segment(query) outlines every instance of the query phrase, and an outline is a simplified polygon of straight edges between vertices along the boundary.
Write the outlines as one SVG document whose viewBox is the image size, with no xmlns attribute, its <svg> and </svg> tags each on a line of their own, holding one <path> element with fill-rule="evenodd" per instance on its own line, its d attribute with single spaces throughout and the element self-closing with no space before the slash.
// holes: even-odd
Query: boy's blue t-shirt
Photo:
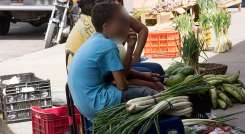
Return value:
<svg viewBox="0 0 245 134">
<path fill-rule="evenodd" d="M 123 66 L 120 60 L 119 56 L 119 52 L 117 47 L 115 43 L 111 40 L 106 38 L 100 33 L 95 33 L 82 45 L 76 53 L 69 68 L 68 77 L 68 82 L 71 94 L 73 98 L 75 104 L 81 113 L 83 115 L 89 119 L 89 120 L 93 120 L 97 112 L 101 110 L 105 107 L 114 105 L 120 103 L 121 101 L 122 92 L 117 89 L 114 85 L 103 82 L 105 77 L 110 72 L 123 70 Z"/>
</svg>

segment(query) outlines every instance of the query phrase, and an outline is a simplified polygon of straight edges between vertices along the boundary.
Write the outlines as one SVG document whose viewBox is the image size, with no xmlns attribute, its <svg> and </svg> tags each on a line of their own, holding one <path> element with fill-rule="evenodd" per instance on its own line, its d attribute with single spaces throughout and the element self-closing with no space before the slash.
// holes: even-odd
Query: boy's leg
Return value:
<svg viewBox="0 0 245 134">
<path fill-rule="evenodd" d="M 143 62 L 145 63 L 137 63 L 133 64 L 133 69 L 134 67 L 137 71 L 137 68 L 145 68 L 149 70 L 151 71 L 149 72 L 156 73 L 157 73 L 161 75 L 165 75 L 165 73 L 161 65 L 157 63 L 147 62 Z M 148 72 L 150 71 L 145 71 Z"/>
<path fill-rule="evenodd" d="M 122 102 L 125 102 L 129 100 L 134 98 L 147 96 L 151 96 L 158 93 L 157 91 L 152 89 L 148 87 L 142 86 L 129 85 L 128 88 L 128 90 L 124 91 L 123 92 L 122 98 Z"/>
</svg>

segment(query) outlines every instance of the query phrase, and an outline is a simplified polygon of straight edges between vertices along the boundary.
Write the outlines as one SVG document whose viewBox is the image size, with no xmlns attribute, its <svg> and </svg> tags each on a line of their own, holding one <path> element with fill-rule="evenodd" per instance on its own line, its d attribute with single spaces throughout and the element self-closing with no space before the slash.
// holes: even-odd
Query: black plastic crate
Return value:
<svg viewBox="0 0 245 134">
<path fill-rule="evenodd" d="M 32 73 L 24 73 L 22 74 L 16 74 L 10 75 L 0 76 L 0 97 L 1 102 L 2 110 L 4 114 L 4 119 L 6 119 L 8 123 L 19 122 L 29 120 L 31 119 L 31 109 L 30 111 L 31 106 L 39 106 L 43 108 L 53 107 L 52 106 L 51 89 L 49 80 L 43 80 L 39 78 L 38 78 Z M 3 83 L 4 80 L 8 80 L 14 77 L 16 77 L 15 76 L 19 78 L 19 83 L 13 84 L 9 84 L 7 85 Z"/>
<path fill-rule="evenodd" d="M 212 104 L 211 106 L 211 101 L 208 91 L 207 93 L 201 94 L 195 94 L 189 95 L 189 99 L 191 103 L 192 102 L 193 111 L 192 114 L 192 118 L 207 118 L 207 117 L 206 113 L 210 113 L 211 112 Z"/>
</svg>

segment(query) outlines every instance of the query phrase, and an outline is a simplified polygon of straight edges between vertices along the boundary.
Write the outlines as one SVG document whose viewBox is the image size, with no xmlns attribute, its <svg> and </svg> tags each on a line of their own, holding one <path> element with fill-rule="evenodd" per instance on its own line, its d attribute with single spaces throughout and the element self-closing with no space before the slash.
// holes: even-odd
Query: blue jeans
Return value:
<svg viewBox="0 0 245 134">
<path fill-rule="evenodd" d="M 137 63 L 133 64 L 133 68 L 138 71 L 143 72 L 148 72 L 157 73 L 161 75 L 161 76 L 164 75 L 165 75 L 165 73 L 161 65 L 157 63 L 146 62 L 144 63 Z"/>
</svg>

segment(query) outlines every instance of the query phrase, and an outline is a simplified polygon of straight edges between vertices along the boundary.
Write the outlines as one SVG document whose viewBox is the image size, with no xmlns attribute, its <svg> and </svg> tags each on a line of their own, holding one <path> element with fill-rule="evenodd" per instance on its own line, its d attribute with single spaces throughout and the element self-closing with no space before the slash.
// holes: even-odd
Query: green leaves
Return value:
<svg viewBox="0 0 245 134">
<path fill-rule="evenodd" d="M 217 9 L 217 5 L 215 0 L 197 0 L 197 5 L 198 3 L 199 8 L 201 11 L 201 13 L 206 13 L 210 11 L 210 10 Z"/>
<path fill-rule="evenodd" d="M 228 12 L 221 9 L 216 9 L 218 10 L 214 10 L 214 12 L 212 16 L 211 17 L 211 21 L 215 31 L 217 38 L 218 38 L 225 32 L 227 32 L 231 22 L 231 17 L 229 13 Z"/>
<path fill-rule="evenodd" d="M 185 37 L 186 36 L 191 32 L 192 32 L 192 25 L 193 23 L 190 15 L 186 14 L 181 14 L 183 15 L 176 16 L 174 19 L 174 21 L 176 25 L 176 29 L 180 32 L 181 36 L 181 37 Z"/>
<path fill-rule="evenodd" d="M 183 61 L 186 64 L 184 65 L 188 65 L 192 67 L 193 67 L 193 69 L 197 72 L 198 72 L 198 68 L 199 58 L 201 52 L 204 52 L 202 48 L 203 46 L 203 44 L 202 43 L 194 33 L 195 32 L 191 32 L 186 36 L 184 37 L 183 41 L 183 45 L 180 52 L 181 52 L 181 57 Z"/>
<path fill-rule="evenodd" d="M 110 108 L 108 108 L 98 113 L 96 119 L 94 120 L 95 128 L 95 133 L 98 134 L 121 134 L 142 133 L 146 133 L 153 124 L 158 128 L 157 124 L 158 117 L 161 113 L 165 112 L 165 114 L 169 114 L 170 107 L 168 103 L 166 102 L 172 102 L 173 105 L 179 102 L 180 100 L 183 101 L 183 95 L 191 94 L 200 93 L 207 91 L 210 87 L 207 83 L 203 81 L 203 79 L 201 75 L 195 75 L 189 79 L 182 82 L 172 87 L 157 94 L 160 98 L 160 100 L 157 104 L 145 109 L 145 110 L 134 113 L 128 113 L 126 110 L 125 104 L 121 104 Z M 186 99 L 187 100 L 188 96 Z"/>
<path fill-rule="evenodd" d="M 203 13 L 201 13 L 199 19 L 199 23 L 202 30 L 208 30 L 211 26 L 211 20 L 210 22 L 209 14 Z"/>
</svg>

